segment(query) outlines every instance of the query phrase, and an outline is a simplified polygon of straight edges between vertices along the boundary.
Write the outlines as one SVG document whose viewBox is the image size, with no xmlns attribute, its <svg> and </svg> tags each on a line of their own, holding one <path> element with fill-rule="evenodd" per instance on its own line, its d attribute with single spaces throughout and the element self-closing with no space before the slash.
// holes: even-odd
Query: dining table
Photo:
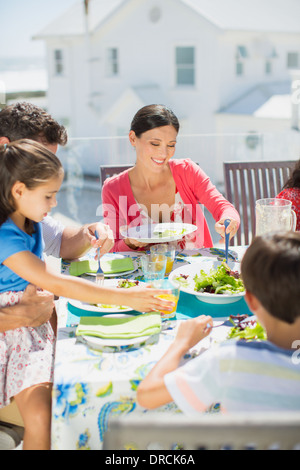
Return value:
<svg viewBox="0 0 300 470">
<path fill-rule="evenodd" d="M 52 421 L 51 438 L 53 450 L 102 450 L 103 438 L 111 417 L 139 414 L 141 419 L 145 413 L 163 413 L 167 420 L 168 415 L 181 413 L 180 409 L 173 402 L 154 410 L 146 410 L 136 402 L 136 392 L 139 384 L 155 364 L 164 354 L 174 339 L 180 322 L 201 315 L 208 315 L 221 327 L 212 329 L 211 333 L 184 356 L 183 363 L 202 353 L 206 349 L 215 347 L 228 336 L 229 327 L 220 325 L 230 315 L 251 315 L 243 296 L 236 302 L 224 304 L 203 302 L 194 295 L 181 291 L 175 317 L 162 322 L 161 331 L 144 339 L 125 345 L 94 346 L 84 341 L 82 337 L 75 334 L 82 315 L 67 298 L 59 298 L 56 302 L 58 324 L 52 399 Z M 220 259 L 225 251 L 218 247 L 178 253 L 175 258 L 173 269 L 197 262 L 207 256 Z M 118 278 L 128 278 L 143 281 L 143 274 L 140 267 L 139 253 L 132 251 L 121 254 L 134 260 L 136 270 Z M 240 262 L 247 246 L 234 246 L 230 251 L 236 262 Z M 61 272 L 69 275 L 70 261 L 61 260 Z M 207 412 L 219 412 L 220 403 L 211 405 Z M 85 257 L 92 259 L 94 254 L 92 249 Z M 82 275 L 93 281 L 92 275 Z M 134 315 L 141 315 L 141 312 L 129 312 Z M 114 252 L 103 256 L 114 257 Z"/>
</svg>

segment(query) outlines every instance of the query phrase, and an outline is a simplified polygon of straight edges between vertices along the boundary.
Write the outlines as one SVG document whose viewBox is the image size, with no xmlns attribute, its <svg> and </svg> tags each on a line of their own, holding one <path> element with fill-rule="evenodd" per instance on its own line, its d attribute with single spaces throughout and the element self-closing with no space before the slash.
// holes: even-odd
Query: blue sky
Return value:
<svg viewBox="0 0 300 470">
<path fill-rule="evenodd" d="M 0 0 L 0 16 L 1 20 L 0 37 L 0 59 L 3 57 L 43 57 L 44 53 L 44 41 L 34 41 L 29 39 L 42 29 L 50 22 L 70 7 L 70 6 L 84 0 Z"/>
</svg>

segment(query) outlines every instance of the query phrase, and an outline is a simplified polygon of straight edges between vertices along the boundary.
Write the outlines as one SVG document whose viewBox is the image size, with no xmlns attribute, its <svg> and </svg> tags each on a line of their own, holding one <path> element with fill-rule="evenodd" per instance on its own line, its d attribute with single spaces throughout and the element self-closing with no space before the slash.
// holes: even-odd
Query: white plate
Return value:
<svg viewBox="0 0 300 470">
<path fill-rule="evenodd" d="M 76 337 L 82 342 L 93 349 L 101 349 L 104 347 L 123 347 L 142 343 L 149 339 L 150 335 L 135 338 L 121 339 L 107 339 L 96 337 L 85 335 Z"/>
<path fill-rule="evenodd" d="M 91 314 L 100 313 L 123 313 L 128 312 L 134 310 L 130 307 L 126 306 L 122 307 L 115 305 L 107 306 L 103 307 L 103 304 L 98 306 L 76 300 L 69 299 L 68 302 L 69 304 L 79 310 L 86 312 L 90 312 Z M 117 287 L 119 281 L 124 279 L 109 279 L 105 280 L 103 285 L 106 287 Z"/>
<path fill-rule="evenodd" d="M 204 270 L 207 274 L 212 268 L 215 269 L 221 264 L 221 261 L 207 257 L 208 258 L 202 257 L 198 263 L 194 263 L 189 265 L 185 265 L 174 270 L 169 276 L 170 280 L 174 280 L 175 278 L 180 276 L 181 274 L 189 276 L 187 280 L 188 282 L 188 286 L 182 286 L 181 284 L 180 290 L 186 293 L 190 294 L 195 295 L 198 300 L 208 303 L 217 304 L 226 304 L 235 302 L 239 300 L 244 296 L 245 292 L 241 292 L 236 294 L 218 294 L 204 293 L 198 292 L 194 290 L 195 284 L 193 279 L 195 275 L 200 273 L 200 270 Z M 228 261 L 228 266 L 234 271 L 240 272 L 240 263 L 236 263 L 232 261 Z"/>
<path fill-rule="evenodd" d="M 131 238 L 141 242 L 142 243 L 162 243 L 179 240 L 193 232 L 197 230 L 197 226 L 191 224 L 179 223 L 162 223 L 158 224 L 143 225 L 135 227 L 131 227 L 126 230 L 121 230 L 121 235 L 125 238 Z"/>
<path fill-rule="evenodd" d="M 138 270 L 138 266 L 136 261 L 134 259 L 133 261 L 134 269 L 127 271 L 114 273 L 108 274 L 110 273 L 104 273 L 104 277 L 108 279 L 113 278 L 115 278 L 119 276 L 124 276 L 132 273 Z M 85 273 L 84 275 L 95 277 L 96 277 L 96 273 Z"/>
</svg>

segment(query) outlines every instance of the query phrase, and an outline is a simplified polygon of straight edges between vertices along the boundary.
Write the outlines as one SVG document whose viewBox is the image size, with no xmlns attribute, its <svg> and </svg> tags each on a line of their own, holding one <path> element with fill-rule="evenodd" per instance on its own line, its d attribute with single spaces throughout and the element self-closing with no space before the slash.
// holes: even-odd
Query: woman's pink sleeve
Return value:
<svg viewBox="0 0 300 470">
<path fill-rule="evenodd" d="M 212 215 L 215 221 L 217 221 L 223 218 L 229 218 L 234 219 L 240 223 L 240 217 L 238 211 L 234 207 L 218 190 L 206 174 L 198 165 L 194 163 L 190 168 L 191 173 L 190 176 L 192 182 L 193 180 L 194 189 L 194 193 L 198 199 L 199 203 L 204 205 Z"/>
</svg>

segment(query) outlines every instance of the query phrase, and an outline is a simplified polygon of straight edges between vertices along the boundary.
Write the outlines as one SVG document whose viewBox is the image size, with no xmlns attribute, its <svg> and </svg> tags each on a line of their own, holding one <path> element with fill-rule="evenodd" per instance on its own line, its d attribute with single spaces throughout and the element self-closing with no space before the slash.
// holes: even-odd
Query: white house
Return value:
<svg viewBox="0 0 300 470">
<path fill-rule="evenodd" d="M 141 106 L 152 103 L 163 103 L 172 108 L 179 118 L 183 135 L 258 132 L 285 132 L 291 130 L 292 108 L 290 96 L 292 84 L 291 72 L 300 68 L 300 0 L 91 0 L 87 2 L 81 1 L 37 34 L 34 38 L 44 40 L 47 46 L 48 80 L 48 109 L 58 119 L 68 125 L 71 137 L 87 137 L 127 135 L 133 115 Z M 293 111 L 294 127 L 299 127 L 299 115 Z M 248 151 L 253 151 L 254 145 L 250 138 Z M 89 5 L 85 12 L 84 3 Z M 220 161 L 225 157 L 221 152 Z"/>
</svg>

